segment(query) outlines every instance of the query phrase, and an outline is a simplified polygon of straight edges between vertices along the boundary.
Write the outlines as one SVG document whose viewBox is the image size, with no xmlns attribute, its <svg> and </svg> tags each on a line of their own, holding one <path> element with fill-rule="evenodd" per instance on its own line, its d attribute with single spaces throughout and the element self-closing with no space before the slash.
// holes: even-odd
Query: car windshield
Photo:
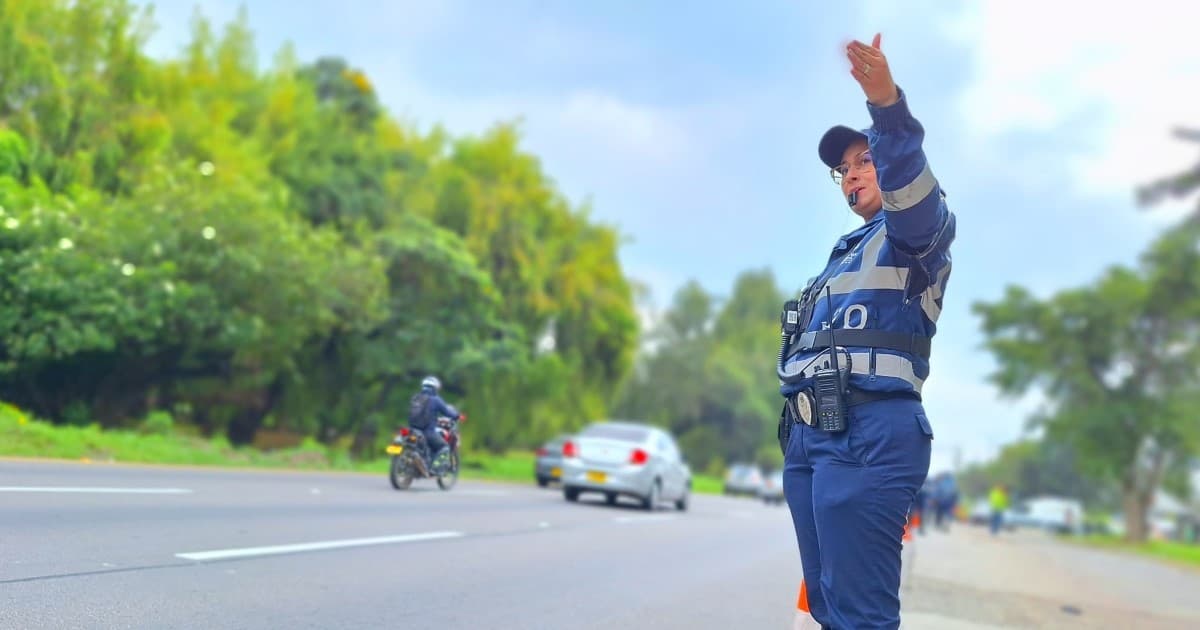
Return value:
<svg viewBox="0 0 1200 630">
<path fill-rule="evenodd" d="M 648 435 L 648 430 L 638 427 L 600 424 L 602 425 L 592 425 L 582 432 L 580 436 L 589 437 L 600 438 L 639 443 L 644 441 Z"/>
<path fill-rule="evenodd" d="M 756 472 L 753 467 L 746 465 L 734 465 L 730 471 L 730 476 L 733 478 L 747 478 L 753 476 Z"/>
</svg>

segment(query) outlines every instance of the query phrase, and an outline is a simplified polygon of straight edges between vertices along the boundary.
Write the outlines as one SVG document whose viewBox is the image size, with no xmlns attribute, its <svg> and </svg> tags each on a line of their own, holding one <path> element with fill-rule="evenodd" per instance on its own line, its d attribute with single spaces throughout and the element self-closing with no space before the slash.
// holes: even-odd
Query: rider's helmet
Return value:
<svg viewBox="0 0 1200 630">
<path fill-rule="evenodd" d="M 424 378 L 421 384 L 423 388 L 428 387 L 432 388 L 436 392 L 440 391 L 441 384 L 439 379 L 435 376 L 430 375 Z"/>
</svg>

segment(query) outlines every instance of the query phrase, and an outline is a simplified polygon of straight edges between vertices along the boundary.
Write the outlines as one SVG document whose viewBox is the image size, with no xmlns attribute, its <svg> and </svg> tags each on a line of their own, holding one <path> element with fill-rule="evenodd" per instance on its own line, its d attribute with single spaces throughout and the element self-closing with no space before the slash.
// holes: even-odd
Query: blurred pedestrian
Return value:
<svg viewBox="0 0 1200 630">
<path fill-rule="evenodd" d="M 929 502 L 929 497 L 928 482 L 921 485 L 916 494 L 914 500 L 910 519 L 915 524 L 920 535 L 925 535 L 926 531 L 926 509 Z"/>
<path fill-rule="evenodd" d="M 944 531 L 948 531 L 958 502 L 958 489 L 953 475 L 948 472 L 942 472 L 935 478 L 933 489 L 933 499 L 935 514 L 935 528 Z"/>
<path fill-rule="evenodd" d="M 991 512 L 990 527 L 992 536 L 996 536 L 1004 524 L 1004 518 L 1009 506 L 1009 498 L 1006 487 L 1002 484 L 998 484 L 993 487 L 989 496 L 989 504 Z"/>
</svg>

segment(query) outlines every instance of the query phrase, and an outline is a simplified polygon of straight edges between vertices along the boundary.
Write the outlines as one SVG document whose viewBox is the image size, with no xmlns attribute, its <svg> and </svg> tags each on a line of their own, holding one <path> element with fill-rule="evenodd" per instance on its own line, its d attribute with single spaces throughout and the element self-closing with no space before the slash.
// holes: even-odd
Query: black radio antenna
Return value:
<svg viewBox="0 0 1200 630">
<path fill-rule="evenodd" d="M 837 347 L 835 342 L 834 331 L 835 327 L 833 306 L 831 298 L 831 291 L 827 284 L 825 288 L 828 309 L 829 307 L 829 335 L 830 337 L 829 346 L 832 364 L 832 368 L 836 373 L 839 369 L 837 355 Z"/>
</svg>

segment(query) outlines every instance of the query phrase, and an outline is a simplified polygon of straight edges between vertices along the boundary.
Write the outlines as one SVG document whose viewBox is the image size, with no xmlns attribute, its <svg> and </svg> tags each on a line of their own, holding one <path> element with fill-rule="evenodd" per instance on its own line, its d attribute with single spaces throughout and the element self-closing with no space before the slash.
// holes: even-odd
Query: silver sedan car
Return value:
<svg viewBox="0 0 1200 630">
<path fill-rule="evenodd" d="M 673 437 L 662 429 L 641 422 L 595 422 L 563 444 L 562 483 L 566 501 L 576 501 L 582 492 L 602 493 L 609 504 L 614 504 L 619 496 L 634 497 L 644 509 L 653 510 L 663 501 L 673 502 L 677 510 L 687 510 L 692 481 L 690 468 L 685 462 Z"/>
<path fill-rule="evenodd" d="M 534 468 L 535 479 L 539 487 L 545 487 L 551 482 L 561 481 L 562 471 L 562 446 L 570 437 L 566 435 L 559 435 L 548 441 L 536 450 L 536 456 Z"/>
</svg>

